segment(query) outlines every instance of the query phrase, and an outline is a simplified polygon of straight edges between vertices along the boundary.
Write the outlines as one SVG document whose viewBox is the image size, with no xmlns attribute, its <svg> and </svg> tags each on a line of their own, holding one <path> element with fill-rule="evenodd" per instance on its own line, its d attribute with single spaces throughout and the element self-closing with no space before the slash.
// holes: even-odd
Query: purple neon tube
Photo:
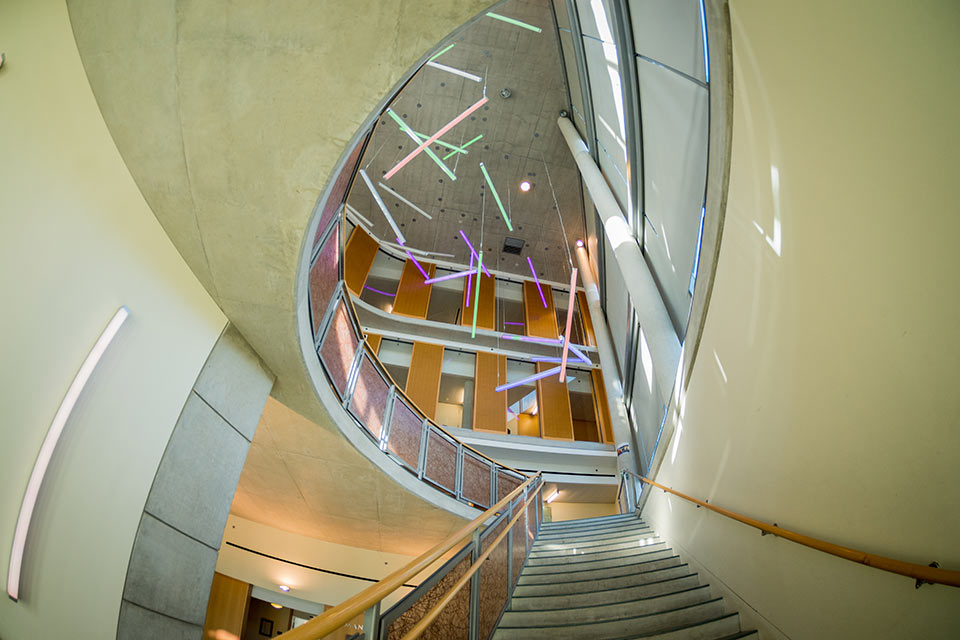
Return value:
<svg viewBox="0 0 960 640">
<path fill-rule="evenodd" d="M 527 261 L 532 274 L 535 280 L 536 285 L 544 308 L 547 308 L 547 303 L 546 303 L 543 291 L 530 257 L 528 255 Z"/>
<path fill-rule="evenodd" d="M 559 366 L 546 371 L 542 372 L 536 374 L 512 383 L 510 383 L 496 387 L 494 391 L 498 392 L 507 390 L 554 375 L 558 374 L 560 370 Z"/>
<path fill-rule="evenodd" d="M 471 257 L 475 259 L 479 259 L 476 251 L 474 247 L 467 237 L 463 230 L 458 231 L 465 242 L 468 246 L 471 252 Z M 481 265 L 484 273 L 487 277 L 491 277 L 485 266 Z"/>
</svg>

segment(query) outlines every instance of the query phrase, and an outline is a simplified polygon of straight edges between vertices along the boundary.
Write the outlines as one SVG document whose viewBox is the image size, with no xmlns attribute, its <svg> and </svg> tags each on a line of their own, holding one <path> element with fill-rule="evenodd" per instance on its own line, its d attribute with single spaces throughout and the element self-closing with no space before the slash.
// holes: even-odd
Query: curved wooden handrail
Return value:
<svg viewBox="0 0 960 640">
<path fill-rule="evenodd" d="M 960 571 L 943 569 L 907 562 L 852 549 L 828 542 L 760 521 L 726 509 L 712 505 L 667 487 L 631 471 L 624 469 L 624 473 L 630 474 L 643 482 L 710 510 L 747 525 L 813 549 L 854 562 L 889 572 L 913 578 L 919 581 L 960 587 Z"/>
<path fill-rule="evenodd" d="M 496 461 L 473 447 L 461 441 L 455 436 L 427 416 L 427 421 L 433 426 L 474 454 L 490 462 L 496 467 L 500 467 L 516 473 L 528 479 L 530 475 Z M 403 397 L 410 406 L 417 407 L 415 403 L 396 382 L 392 376 L 373 351 L 363 335 L 362 347 L 369 356 L 377 361 L 382 371 L 393 385 L 397 394 Z M 351 294 L 344 285 L 344 298 L 355 323 L 359 327 L 358 318 Z M 417 408 L 418 413 L 424 413 Z"/>
<path fill-rule="evenodd" d="M 472 521 L 442 542 L 425 552 L 403 567 L 335 607 L 314 618 L 308 622 L 277 637 L 287 640 L 317 640 L 337 630 L 378 602 L 385 598 L 466 539 L 490 517 L 501 511 L 519 494 L 542 475 L 538 472 Z"/>
<path fill-rule="evenodd" d="M 439 615 L 446 605 L 450 603 L 457 594 L 476 572 L 496 548 L 507 536 L 515 523 L 526 511 L 533 500 L 538 498 L 540 491 L 538 490 L 533 492 L 518 511 L 510 520 L 502 532 L 492 541 L 487 548 L 471 565 L 468 569 L 432 608 L 403 636 L 400 640 L 416 640 Z"/>
</svg>

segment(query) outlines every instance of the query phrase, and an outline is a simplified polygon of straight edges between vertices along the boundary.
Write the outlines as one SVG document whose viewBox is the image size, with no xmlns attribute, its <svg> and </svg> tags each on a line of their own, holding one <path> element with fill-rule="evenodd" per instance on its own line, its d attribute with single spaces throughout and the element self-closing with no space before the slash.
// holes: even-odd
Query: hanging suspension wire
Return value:
<svg viewBox="0 0 960 640">
<path fill-rule="evenodd" d="M 569 248 L 569 244 L 562 215 L 560 211 L 559 206 L 547 163 L 546 162 L 543 152 L 541 152 L 542 161 L 545 169 L 555 206 L 557 212 L 563 235 L 564 245 L 568 259 L 569 272 L 572 271 L 573 267 L 572 255 Z"/>
</svg>

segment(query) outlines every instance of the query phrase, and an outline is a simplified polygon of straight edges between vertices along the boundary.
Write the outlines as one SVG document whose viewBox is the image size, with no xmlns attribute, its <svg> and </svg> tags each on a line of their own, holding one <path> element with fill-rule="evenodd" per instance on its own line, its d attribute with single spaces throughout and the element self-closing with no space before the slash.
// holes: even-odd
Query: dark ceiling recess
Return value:
<svg viewBox="0 0 960 640">
<path fill-rule="evenodd" d="M 504 238 L 503 252 L 509 254 L 520 255 L 522 250 L 525 245 L 525 240 L 509 237 Z"/>
</svg>

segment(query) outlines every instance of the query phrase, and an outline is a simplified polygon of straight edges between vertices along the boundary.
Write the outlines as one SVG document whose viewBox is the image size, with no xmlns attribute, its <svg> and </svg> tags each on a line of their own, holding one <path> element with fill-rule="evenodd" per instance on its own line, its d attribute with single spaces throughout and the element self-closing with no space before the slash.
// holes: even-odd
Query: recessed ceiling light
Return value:
<svg viewBox="0 0 960 640">
<path fill-rule="evenodd" d="M 270 606 L 276 609 L 282 609 L 283 607 L 283 605 L 276 603 L 270 603 Z"/>
<path fill-rule="evenodd" d="M 578 239 L 577 241 L 576 239 L 576 245 L 579 249 L 580 248 L 584 247 L 584 243 L 582 239 Z"/>
<path fill-rule="evenodd" d="M 526 180 L 525 180 L 520 183 L 520 190 L 523 192 L 527 192 L 531 189 L 531 185 L 532 186 L 530 182 Z"/>
<path fill-rule="evenodd" d="M 290 587 L 286 585 L 279 585 L 279 587 L 277 588 L 281 589 L 279 590 L 285 593 L 290 591 Z"/>
</svg>

